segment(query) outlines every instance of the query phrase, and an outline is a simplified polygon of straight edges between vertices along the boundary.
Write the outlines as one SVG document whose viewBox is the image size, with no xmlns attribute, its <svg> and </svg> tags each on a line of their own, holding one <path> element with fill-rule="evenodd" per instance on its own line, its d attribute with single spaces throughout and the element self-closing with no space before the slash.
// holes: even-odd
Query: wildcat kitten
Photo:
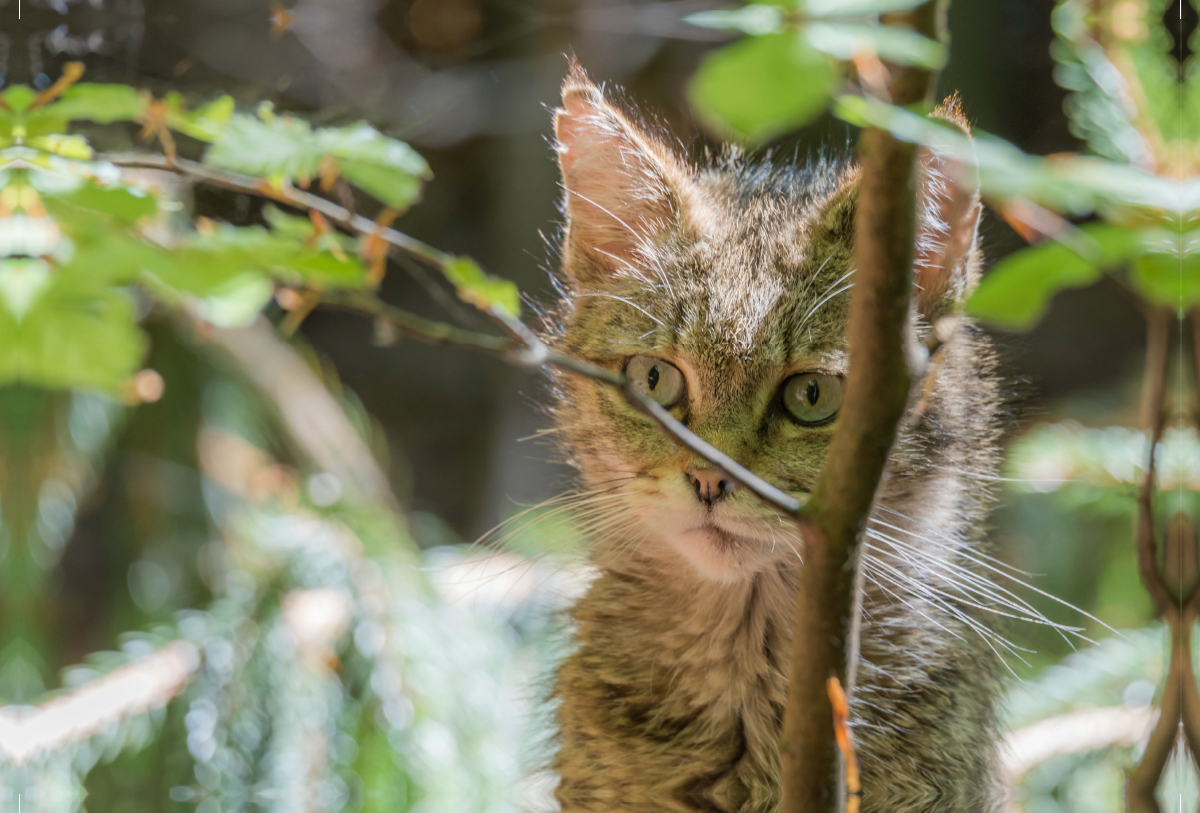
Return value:
<svg viewBox="0 0 1200 813">
<path fill-rule="evenodd" d="M 778 487 L 803 499 L 814 486 L 835 425 L 847 363 L 847 314 L 853 275 L 853 228 L 858 170 L 837 160 L 781 169 L 750 162 L 735 151 L 697 167 L 614 105 L 573 65 L 554 119 L 567 214 L 559 329 L 551 339 L 558 348 L 628 375 L 695 432 Z M 556 382 L 555 418 L 566 452 L 583 480 L 578 514 L 593 530 L 598 577 L 573 612 L 577 650 L 559 668 L 554 693 L 559 702 L 558 800 L 566 813 L 772 813 L 779 805 L 778 742 L 784 709 L 797 576 L 805 545 L 793 523 L 677 445 L 610 387 L 566 374 Z M 912 409 L 903 423 L 869 527 L 862 653 L 853 711 L 866 813 L 991 811 L 997 796 L 993 777 L 995 636 L 973 613 L 990 588 L 974 571 L 972 547 L 992 497 L 968 472 L 996 472 L 998 395 L 988 343 L 968 321 L 951 338 L 920 410 Z M 979 197 L 950 182 L 937 155 L 923 154 L 914 332 L 921 335 L 975 285 L 981 262 L 975 243 Z M 966 128 L 955 103 L 940 114 Z"/>
</svg>

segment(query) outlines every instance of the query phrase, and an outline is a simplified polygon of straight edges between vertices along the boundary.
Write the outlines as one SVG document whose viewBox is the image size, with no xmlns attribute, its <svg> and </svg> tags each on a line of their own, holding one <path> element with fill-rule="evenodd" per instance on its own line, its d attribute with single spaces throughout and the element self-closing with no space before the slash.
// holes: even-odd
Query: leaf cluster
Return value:
<svg viewBox="0 0 1200 813">
<path fill-rule="evenodd" d="M 227 327 L 249 323 L 282 288 L 303 292 L 283 302 L 308 302 L 308 293 L 369 289 L 379 283 L 388 247 L 376 240 L 343 238 L 319 215 L 304 219 L 269 206 L 260 225 L 235 225 L 187 218 L 185 184 L 171 172 L 130 169 L 94 151 L 84 137 L 70 130 L 79 123 L 140 125 L 143 138 L 157 138 L 173 162 L 176 133 L 204 143 L 202 166 L 237 174 L 245 189 L 286 202 L 289 190 L 315 187 L 324 193 L 358 191 L 380 202 L 389 221 L 417 202 L 431 171 L 413 148 L 362 123 L 320 128 L 262 105 L 254 114 L 239 112 L 228 95 L 189 109 L 177 93 L 158 99 L 126 85 L 77 82 L 82 70 L 72 65 L 58 83 L 42 93 L 18 84 L 0 93 L 0 384 L 25 383 L 49 388 L 102 390 L 130 397 L 130 380 L 142 363 L 148 343 L 138 323 L 151 308 L 185 309 L 206 323 Z M 465 299 L 516 314 L 520 305 L 515 286 L 487 276 L 468 258 L 445 257 L 446 274 Z"/>
</svg>

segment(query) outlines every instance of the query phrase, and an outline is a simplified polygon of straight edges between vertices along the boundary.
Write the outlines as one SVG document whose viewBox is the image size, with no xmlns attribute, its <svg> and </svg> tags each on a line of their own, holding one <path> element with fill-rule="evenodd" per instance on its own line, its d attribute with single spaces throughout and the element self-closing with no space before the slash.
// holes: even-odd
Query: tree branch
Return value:
<svg viewBox="0 0 1200 813">
<path fill-rule="evenodd" d="M 1147 311 L 1147 348 L 1141 408 L 1141 422 L 1149 437 L 1145 475 L 1138 499 L 1137 536 L 1138 567 L 1142 583 L 1167 622 L 1171 640 L 1171 653 L 1167 676 L 1160 701 L 1161 713 L 1139 765 L 1129 773 L 1126 792 L 1129 813 L 1158 813 L 1160 809 L 1154 793 L 1181 733 L 1185 738 L 1195 761 L 1200 743 L 1200 698 L 1191 662 L 1191 634 L 1200 604 L 1200 589 L 1192 584 L 1190 595 L 1184 595 L 1183 584 L 1175 591 L 1165 582 L 1163 573 L 1177 570 L 1171 562 L 1158 563 L 1157 532 L 1153 507 L 1156 473 L 1156 453 L 1165 425 L 1165 401 L 1170 331 L 1174 314 L 1166 308 L 1150 307 Z"/>
<path fill-rule="evenodd" d="M 152 654 L 128 664 L 38 707 L 0 708 L 0 761 L 7 761 L 19 767 L 40 755 L 89 738 L 119 720 L 163 706 L 187 686 L 199 665 L 200 657 L 194 645 L 185 641 L 175 641 Z"/>
<path fill-rule="evenodd" d="M 649 417 L 682 446 L 724 470 L 730 478 L 785 514 L 798 515 L 805 504 L 759 477 L 691 432 L 645 393 L 631 385 L 621 373 L 560 353 L 546 346 L 534 332 L 518 320 L 496 309 L 487 314 L 510 335 L 507 339 L 430 320 L 390 306 L 365 291 L 323 291 L 321 303 L 375 316 L 391 324 L 403 335 L 426 343 L 464 347 L 491 354 L 527 369 L 548 366 L 601 381 L 619 389 L 627 401 Z M 318 212 L 343 229 L 363 235 L 375 235 L 400 252 L 441 269 L 454 257 L 400 232 L 377 223 L 318 196 L 289 186 L 277 189 L 258 178 L 209 167 L 195 161 L 140 154 L 110 154 L 101 157 L 119 167 L 151 169 L 175 173 L 217 187 L 276 200 L 292 207 Z"/>
<path fill-rule="evenodd" d="M 627 402 L 648 416 L 679 444 L 724 470 L 730 478 L 782 512 L 798 516 L 805 504 L 770 484 L 693 433 L 640 389 L 636 387 L 621 373 L 560 352 L 549 347 L 527 326 L 518 320 L 497 310 L 490 314 L 511 334 L 509 339 L 460 329 L 428 320 L 386 304 L 371 294 L 354 290 L 350 292 L 331 292 L 325 295 L 329 304 L 368 314 L 392 324 L 404 335 L 425 342 L 462 346 L 489 353 L 517 366 L 528 369 L 551 367 L 602 382 L 618 389 Z"/>
<path fill-rule="evenodd" d="M 314 467 L 336 477 L 350 497 L 380 503 L 396 513 L 400 508 L 387 477 L 333 395 L 293 348 L 279 337 L 263 317 L 258 317 L 250 325 L 235 329 L 213 327 L 206 335 L 207 342 L 218 348 L 237 364 L 237 368 L 276 409 L 291 438 Z"/>
<path fill-rule="evenodd" d="M 860 611 L 857 598 L 861 588 L 858 561 L 861 537 L 909 395 L 912 376 L 905 351 L 916 228 L 916 145 L 899 141 L 883 130 L 866 129 L 859 141 L 861 172 L 855 231 L 856 281 L 851 300 L 849 334 L 850 360 L 845 402 L 805 523 L 804 563 L 800 573 L 787 708 L 781 745 L 783 792 L 782 813 L 807 813 L 844 809 L 844 786 L 834 783 L 840 772 L 832 712 L 826 693 L 826 680 L 836 676 L 852 693 Z M 896 105 L 929 102 L 936 76 L 928 70 L 892 66 L 889 93 Z M 940 39 L 945 2 L 934 1 L 916 8 L 907 21 L 922 34 Z"/>
<path fill-rule="evenodd" d="M 98 158 L 123 168 L 153 169 L 178 174 L 212 186 L 274 200 L 296 208 L 318 212 L 343 229 L 365 235 L 374 234 L 396 249 L 414 258 L 441 268 L 454 258 L 450 255 L 408 235 L 388 227 L 381 227 L 373 221 L 319 196 L 288 185 L 277 188 L 262 179 L 212 167 L 194 161 L 140 153 L 103 154 Z"/>
<path fill-rule="evenodd" d="M 1041 720 L 1009 733 L 999 750 L 1001 776 L 1005 787 L 1015 787 L 1024 775 L 1035 766 L 1060 756 L 1103 749 L 1118 745 L 1133 746 L 1149 736 L 1159 712 L 1150 705 L 1136 710 L 1123 705 L 1077 711 Z"/>
</svg>

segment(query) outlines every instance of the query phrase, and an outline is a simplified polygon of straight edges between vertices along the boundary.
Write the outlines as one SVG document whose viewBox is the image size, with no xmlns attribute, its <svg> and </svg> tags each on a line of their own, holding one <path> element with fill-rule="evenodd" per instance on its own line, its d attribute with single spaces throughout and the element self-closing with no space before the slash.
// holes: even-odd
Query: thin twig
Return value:
<svg viewBox="0 0 1200 813">
<path fill-rule="evenodd" d="M 406 336 L 429 343 L 463 346 L 489 353 L 527 370 L 547 366 L 591 378 L 617 388 L 630 404 L 648 416 L 679 444 L 722 469 L 730 478 L 779 510 L 797 516 L 804 508 L 804 503 L 763 480 L 689 430 L 646 393 L 632 384 L 622 373 L 560 352 L 548 346 L 529 328 L 517 319 L 497 311 L 492 315 L 507 327 L 511 339 L 461 329 L 431 321 L 386 304 L 371 294 L 359 291 L 343 291 L 326 294 L 328 304 L 373 315 L 390 323 Z"/>
<path fill-rule="evenodd" d="M 138 153 L 100 155 L 100 159 L 119 167 L 153 169 L 182 175 L 212 186 L 252 195 L 269 198 L 293 207 L 318 212 L 340 227 L 363 235 L 376 234 L 393 247 L 417 259 L 440 268 L 452 260 L 452 256 L 417 239 L 389 227 L 380 228 L 375 222 L 319 196 L 288 185 L 275 187 L 260 178 L 211 167 L 195 161 Z"/>
<path fill-rule="evenodd" d="M 459 346 L 489 353 L 525 368 L 549 366 L 598 380 L 620 389 L 626 400 L 657 423 L 665 432 L 684 447 L 724 470 L 729 478 L 786 514 L 799 515 L 805 504 L 762 479 L 697 436 L 642 391 L 628 382 L 623 374 L 552 350 L 525 324 L 496 309 L 488 315 L 509 334 L 509 339 L 433 321 L 387 305 L 368 292 L 340 290 L 322 292 L 322 304 L 368 313 L 393 325 L 401 334 L 426 343 Z M 277 188 L 251 176 L 214 168 L 193 161 L 138 154 L 109 154 L 101 157 L 117 166 L 160 170 L 175 173 L 220 188 L 270 198 L 297 208 L 316 211 L 341 228 L 363 235 L 374 235 L 409 256 L 442 269 L 455 258 L 401 232 L 386 227 L 313 194 L 288 186 Z"/>
</svg>

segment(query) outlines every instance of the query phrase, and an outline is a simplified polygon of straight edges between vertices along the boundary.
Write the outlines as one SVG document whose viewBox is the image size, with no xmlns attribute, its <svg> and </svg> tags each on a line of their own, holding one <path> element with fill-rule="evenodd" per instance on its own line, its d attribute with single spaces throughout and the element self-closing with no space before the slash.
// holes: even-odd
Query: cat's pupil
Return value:
<svg viewBox="0 0 1200 813">
<path fill-rule="evenodd" d="M 647 382 L 650 390 L 654 390 L 656 387 L 660 379 L 660 374 L 657 366 L 653 366 L 647 374 Z"/>
<path fill-rule="evenodd" d="M 820 396 L 820 388 L 818 382 L 815 380 L 809 380 L 806 392 L 806 396 L 810 406 L 815 406 Z"/>
</svg>

